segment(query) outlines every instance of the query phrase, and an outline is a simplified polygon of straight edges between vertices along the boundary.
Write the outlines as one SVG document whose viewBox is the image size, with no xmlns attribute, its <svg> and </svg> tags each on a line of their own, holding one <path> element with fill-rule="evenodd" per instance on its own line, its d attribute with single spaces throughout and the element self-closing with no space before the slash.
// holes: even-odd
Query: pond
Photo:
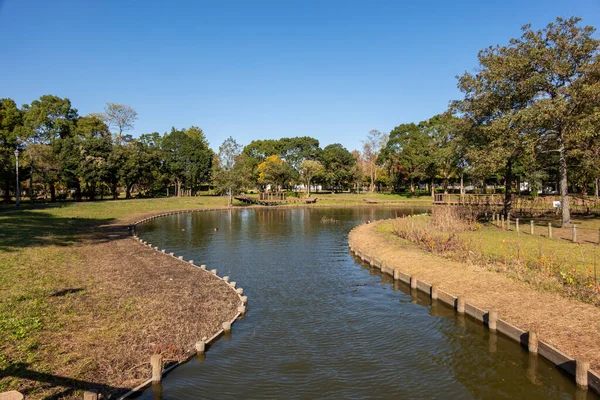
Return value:
<svg viewBox="0 0 600 400">
<path fill-rule="evenodd" d="M 361 264 L 348 253 L 347 235 L 353 227 L 365 221 L 427 211 L 421 208 L 355 208 L 240 209 L 181 214 L 160 218 L 140 227 L 140 236 L 158 246 L 218 270 L 220 276 L 228 275 L 242 287 L 249 300 L 247 315 L 233 326 L 232 334 L 223 337 L 210 347 L 205 355 L 175 369 L 158 385 L 144 391 L 139 398 L 152 399 L 245 398 L 251 399 L 308 398 L 410 398 L 494 399 L 508 398 L 547 399 L 594 398 L 592 393 L 577 392 L 573 380 L 543 358 L 531 357 L 525 349 L 501 335 L 491 333 L 469 317 L 457 317 L 451 308 L 430 301 L 429 296 L 410 292 L 410 288 Z M 324 217 L 338 222 L 325 222 Z"/>
</svg>

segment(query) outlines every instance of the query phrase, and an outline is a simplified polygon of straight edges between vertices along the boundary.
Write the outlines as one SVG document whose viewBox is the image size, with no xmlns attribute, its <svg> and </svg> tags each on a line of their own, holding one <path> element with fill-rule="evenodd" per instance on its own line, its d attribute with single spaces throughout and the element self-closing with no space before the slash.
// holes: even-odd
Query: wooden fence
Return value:
<svg viewBox="0 0 600 400">
<path fill-rule="evenodd" d="M 435 194 L 433 204 L 436 205 L 449 205 L 472 206 L 480 207 L 491 210 L 502 208 L 504 205 L 505 194 Z M 534 199 L 528 196 L 523 196 L 512 194 L 511 197 L 513 212 L 525 215 L 553 214 L 560 212 L 560 196 L 541 196 Z M 570 207 L 571 213 L 583 214 L 600 213 L 600 201 L 596 198 L 591 196 L 569 195 Z"/>
</svg>

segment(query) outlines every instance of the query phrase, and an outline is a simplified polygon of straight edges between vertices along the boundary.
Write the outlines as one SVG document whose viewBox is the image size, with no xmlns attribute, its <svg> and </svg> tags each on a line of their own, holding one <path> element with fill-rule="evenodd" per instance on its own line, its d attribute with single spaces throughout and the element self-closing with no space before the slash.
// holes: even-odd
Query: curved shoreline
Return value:
<svg viewBox="0 0 600 400">
<path fill-rule="evenodd" d="M 188 358 L 182 361 L 178 361 L 163 370 L 160 376 L 164 376 L 177 367 L 187 362 L 197 354 L 204 353 L 205 350 L 198 351 L 198 344 L 202 343 L 201 347 L 203 350 L 205 345 L 209 345 L 215 341 L 221 336 L 229 331 L 225 332 L 225 325 L 228 324 L 229 328 L 241 317 L 246 313 L 247 301 L 247 296 L 243 296 L 243 288 L 237 286 L 237 282 L 229 282 L 229 277 L 221 277 L 217 275 L 217 270 L 207 270 L 205 265 L 196 265 L 194 260 L 184 260 L 183 256 L 178 256 L 173 253 L 168 253 L 166 249 L 160 249 L 145 241 L 136 234 L 136 228 L 156 219 L 172 215 L 188 213 L 223 210 L 223 208 L 209 208 L 205 209 L 196 209 L 166 212 L 152 215 L 129 224 L 128 228 L 132 238 L 141 244 L 150 248 L 159 254 L 169 256 L 184 263 L 198 268 L 203 273 L 212 275 L 227 285 L 231 290 L 239 299 L 239 304 L 237 314 L 232 318 L 221 323 L 222 328 L 218 330 L 210 337 L 205 337 L 199 338 L 196 348 L 190 350 Z M 118 400 L 123 400 L 141 391 L 152 384 L 152 377 L 132 389 L 128 392 L 118 397 Z"/>
<path fill-rule="evenodd" d="M 351 253 L 365 262 L 398 280 L 410 284 L 413 289 L 420 290 L 437 299 L 452 306 L 457 312 L 466 314 L 479 321 L 489 328 L 490 311 L 497 315 L 499 309 L 506 309 L 506 305 L 494 304 L 503 300 L 494 298 L 493 290 L 482 308 L 464 301 L 465 296 L 469 298 L 474 297 L 474 290 L 485 290 L 486 281 L 479 278 L 485 271 L 477 271 L 464 265 L 462 269 L 460 264 L 424 252 L 411 244 L 401 245 L 382 232 L 378 231 L 377 226 L 390 220 L 384 220 L 357 226 L 349 232 L 348 242 Z M 529 332 L 502 319 L 492 317 L 496 322 L 496 330 L 527 348 L 531 336 L 535 338 L 537 353 L 571 375 L 576 376 L 577 369 L 584 365 L 585 358 L 574 358 L 562 352 L 547 341 L 537 340 L 541 323 L 536 321 L 523 324 L 528 326 Z M 600 374 L 589 368 L 587 375 L 588 388 L 600 395 Z M 446 269 L 448 265 L 455 269 L 455 280 L 437 281 L 439 272 Z M 523 307 L 531 307 L 531 304 L 524 304 L 518 301 L 509 305 L 517 308 L 516 313 Z M 519 282 L 509 281 L 514 286 L 532 292 L 540 293 L 530 288 L 523 288 Z M 474 285 L 464 284 L 474 277 L 468 275 L 477 275 L 478 283 Z M 487 273 L 508 281 L 510 279 L 497 273 L 488 271 Z M 415 267 L 419 257 L 423 259 L 425 266 Z M 581 305 L 581 307 L 593 307 L 600 320 L 600 311 L 593 306 Z M 542 333 L 549 334 L 548 326 L 543 326 Z M 598 367 L 598 360 L 592 358 L 592 366 Z M 559 302 L 572 302 L 574 301 L 560 298 Z M 403 261 L 412 261 L 409 267 Z M 584 357 L 586 352 L 577 351 Z M 450 293 L 459 293 L 458 297 Z M 445 265 L 440 267 L 441 262 Z"/>
</svg>

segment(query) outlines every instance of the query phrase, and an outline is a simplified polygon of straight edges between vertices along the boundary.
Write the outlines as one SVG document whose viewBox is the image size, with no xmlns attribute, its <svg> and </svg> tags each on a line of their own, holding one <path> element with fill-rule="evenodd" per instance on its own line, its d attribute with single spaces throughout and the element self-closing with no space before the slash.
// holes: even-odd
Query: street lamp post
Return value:
<svg viewBox="0 0 600 400">
<path fill-rule="evenodd" d="M 19 151 L 17 148 L 14 152 L 16 161 L 16 207 L 19 208 L 20 204 L 20 196 L 19 177 L 19 166 L 18 161 Z"/>
</svg>

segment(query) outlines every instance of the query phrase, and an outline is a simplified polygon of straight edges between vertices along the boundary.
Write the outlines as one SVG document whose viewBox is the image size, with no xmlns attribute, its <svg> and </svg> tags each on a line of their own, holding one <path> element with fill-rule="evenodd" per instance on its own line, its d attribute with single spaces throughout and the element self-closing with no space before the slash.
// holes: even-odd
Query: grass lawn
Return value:
<svg viewBox="0 0 600 400">
<path fill-rule="evenodd" d="M 553 238 L 548 238 L 547 221 L 537 221 L 534 230 L 534 235 L 530 234 L 529 220 L 526 225 L 521 225 L 518 234 L 513 224 L 510 231 L 501 229 L 491 224 L 484 225 L 480 230 L 462 233 L 462 236 L 472 241 L 476 248 L 486 256 L 501 262 L 506 258 L 516 258 L 527 261 L 529 265 L 549 263 L 556 264 L 568 269 L 575 269 L 581 273 L 593 274 L 595 265 L 600 270 L 600 253 L 598 249 L 598 229 L 590 229 L 590 231 L 578 230 L 578 243 L 573 243 L 571 239 L 572 229 L 553 227 L 552 232 Z M 600 220 L 577 221 L 591 227 L 600 223 Z"/>
</svg>

